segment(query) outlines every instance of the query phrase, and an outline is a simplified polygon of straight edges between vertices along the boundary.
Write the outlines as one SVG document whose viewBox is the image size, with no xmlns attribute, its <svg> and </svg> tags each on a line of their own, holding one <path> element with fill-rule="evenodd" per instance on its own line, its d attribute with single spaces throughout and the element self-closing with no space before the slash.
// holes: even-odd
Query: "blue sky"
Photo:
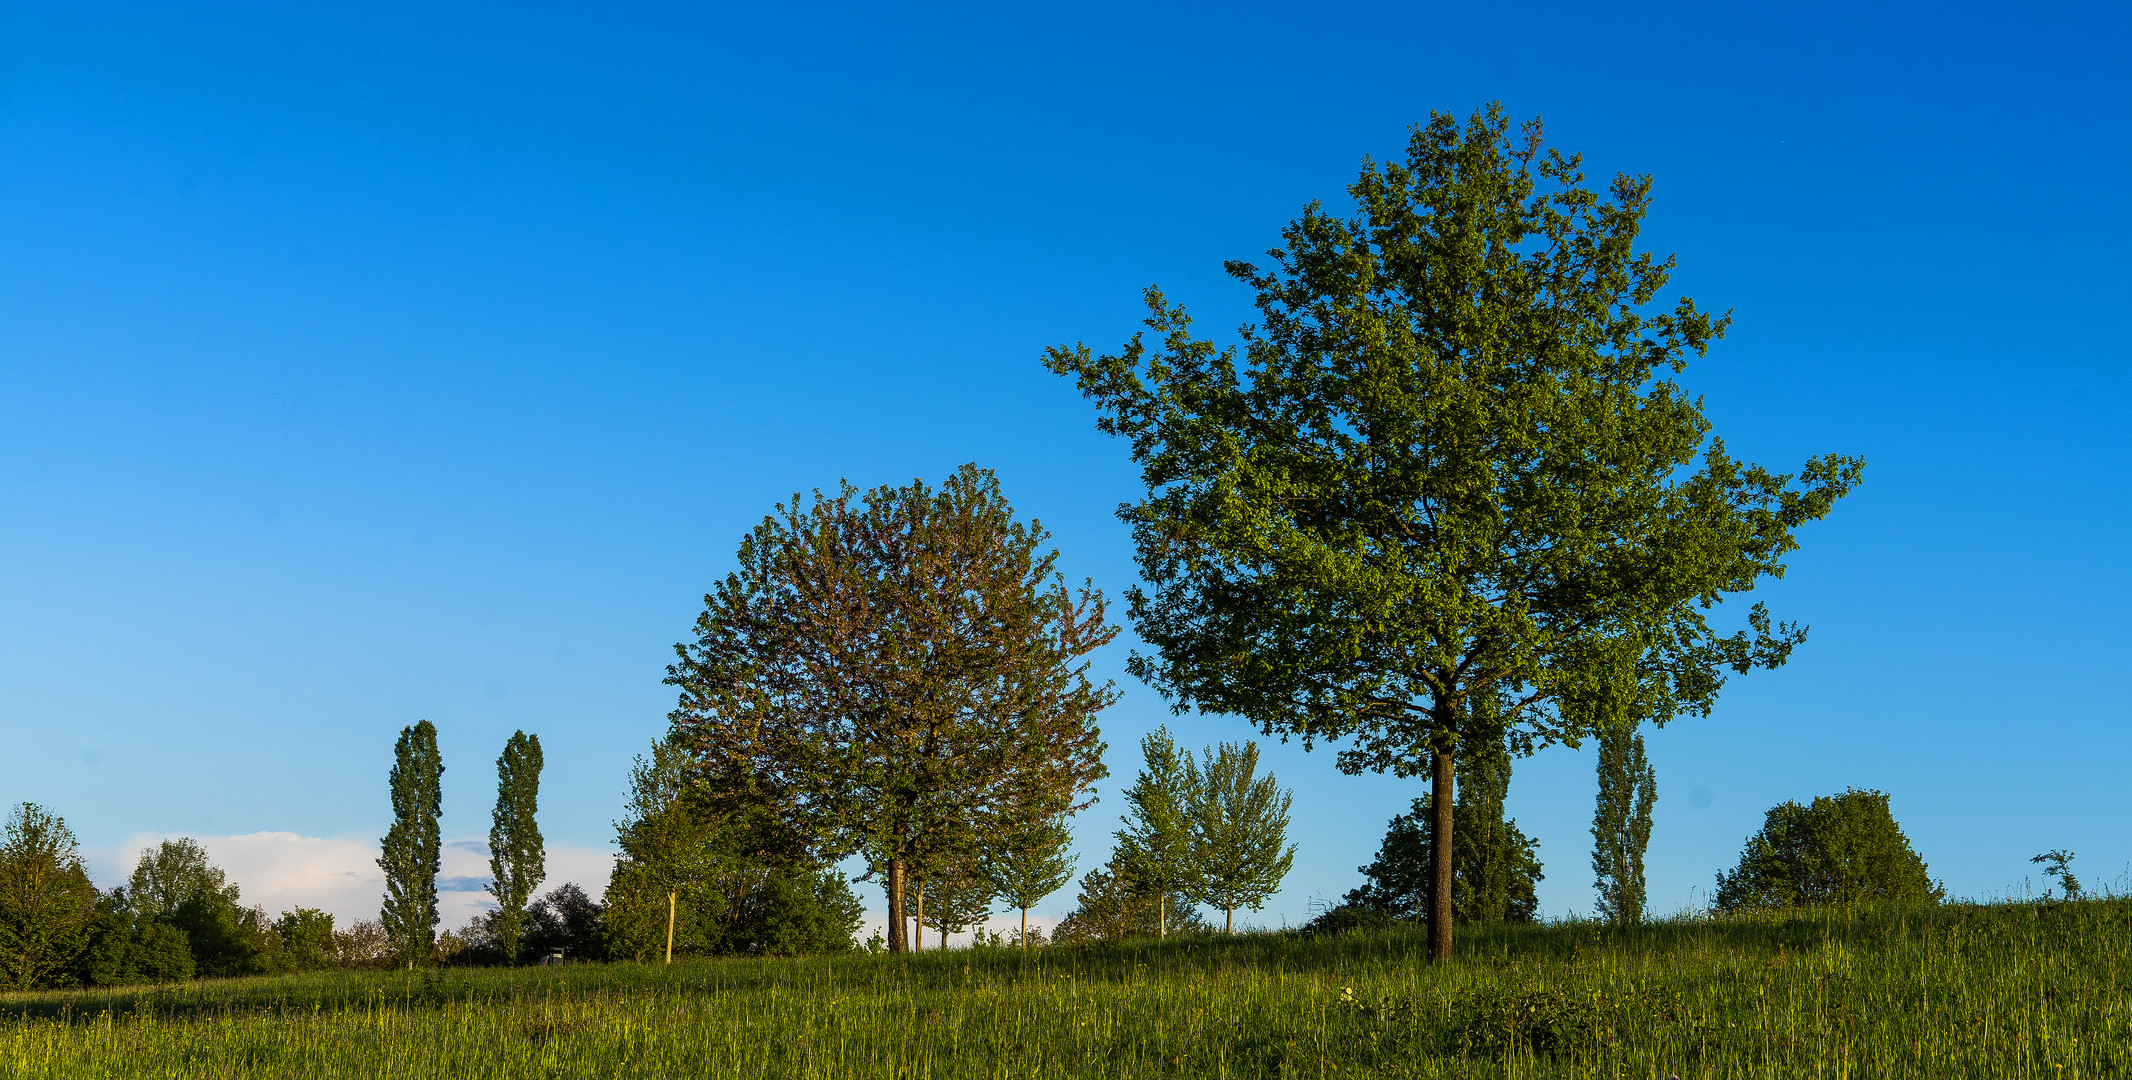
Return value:
<svg viewBox="0 0 2132 1080">
<path fill-rule="evenodd" d="M 1257 257 L 1310 198 L 1339 201 L 1364 155 L 1396 155 L 1408 123 L 1500 100 L 1604 175 L 1656 175 L 1647 246 L 1681 257 L 1674 290 L 1737 316 L 1733 335 L 1687 374 L 1734 453 L 1780 468 L 1832 450 L 1867 458 L 1866 485 L 1817 526 L 1767 600 L 1814 631 L 1789 668 L 1735 681 L 1714 713 L 1651 736 L 1661 795 L 1649 862 L 1654 907 L 1694 906 L 1773 803 L 1857 786 L 1883 788 L 1933 872 L 1963 896 L 2017 889 L 2037 851 L 2074 848 L 2083 877 L 2120 880 L 2132 865 L 2123 674 L 2128 450 L 2125 16 L 2120 9 L 1845 5 L 1749 9 L 1441 6 L 949 8 L 355 7 L 20 5 L 0 7 L 0 738 L 0 798 L 61 812 L 113 875 L 140 836 L 267 834 L 360 852 L 383 831 L 392 737 L 419 717 L 440 726 L 450 836 L 483 835 L 502 741 L 522 727 L 545 743 L 544 828 L 582 871 L 611 834 L 629 761 L 664 725 L 663 666 L 748 526 L 797 489 L 940 478 L 966 460 L 996 468 L 1016 505 L 1053 529 L 1066 571 L 1120 593 L 1135 573 L 1114 505 L 1135 495 L 1136 473 L 1070 386 L 1038 363 L 1047 344 L 1117 345 L 1135 329 L 1139 289 L 1156 282 L 1217 330 L 1250 314 L 1221 260 Z M 1296 799 L 1297 869 L 1259 923 L 1297 922 L 1348 887 L 1416 783 L 1337 774 L 1330 753 L 1268 748 Z M 1546 861 L 1545 911 L 1590 910 L 1591 753 L 1554 749 L 1518 766 L 1511 806 Z M 1167 719 L 1191 745 L 1250 734 L 1228 717 L 1175 717 L 1123 672 L 1124 643 L 1100 658 L 1127 696 L 1104 721 L 1115 777 L 1080 824 L 1084 868 L 1103 858 L 1139 735 Z M 303 899 L 353 871 L 252 860 L 252 897 Z"/>
</svg>

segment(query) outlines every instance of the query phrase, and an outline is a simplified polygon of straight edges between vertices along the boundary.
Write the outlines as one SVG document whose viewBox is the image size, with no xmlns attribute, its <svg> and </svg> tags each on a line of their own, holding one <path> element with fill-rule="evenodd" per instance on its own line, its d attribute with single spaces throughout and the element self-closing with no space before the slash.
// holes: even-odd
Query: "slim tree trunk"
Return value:
<svg viewBox="0 0 2132 1080">
<path fill-rule="evenodd" d="M 669 889 L 669 915 L 666 930 L 665 953 L 665 963 L 670 965 L 672 950 L 676 903 L 676 890 Z"/>
<path fill-rule="evenodd" d="M 1233 935 L 1233 906 L 1225 907 L 1225 934 Z"/>
<path fill-rule="evenodd" d="M 912 939 L 913 943 L 913 951 L 922 951 L 923 945 L 925 886 L 922 884 L 918 886 L 915 923 L 915 932 Z"/>
<path fill-rule="evenodd" d="M 1158 939 L 1166 939 L 1166 918 L 1168 902 L 1168 892 L 1158 893 Z"/>
<path fill-rule="evenodd" d="M 889 906 L 888 926 L 889 930 L 889 952 L 894 953 L 908 952 L 907 929 L 905 906 L 905 866 L 901 860 L 891 858 L 888 862 L 888 878 L 887 887 Z"/>
<path fill-rule="evenodd" d="M 1449 746 L 1440 746 L 1434 752 L 1432 776 L 1431 877 L 1432 886 L 1428 916 L 1429 934 L 1429 957 L 1431 961 L 1449 961 L 1452 956 L 1453 941 L 1452 930 L 1454 874 L 1455 865 L 1453 848 L 1454 756 Z"/>
<path fill-rule="evenodd" d="M 1027 943 L 1027 911 L 1029 910 L 1025 907 L 1021 909 L 1021 919 L 1020 942 L 1022 948 L 1026 951 Z"/>
</svg>

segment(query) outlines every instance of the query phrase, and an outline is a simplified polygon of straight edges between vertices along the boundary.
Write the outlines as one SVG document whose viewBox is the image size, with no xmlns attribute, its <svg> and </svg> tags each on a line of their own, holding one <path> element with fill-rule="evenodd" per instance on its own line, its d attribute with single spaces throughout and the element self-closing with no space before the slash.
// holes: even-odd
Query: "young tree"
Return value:
<svg viewBox="0 0 2132 1080">
<path fill-rule="evenodd" d="M 1927 865 L 1913 849 L 1890 812 L 1889 797 L 1880 791 L 1851 789 L 1837 796 L 1816 797 L 1808 806 L 1790 800 L 1769 810 L 1762 830 L 1750 838 L 1734 871 L 1718 874 L 1715 904 L 1720 911 L 1817 906 L 1847 906 L 1869 901 L 1904 903 L 1939 903 L 1945 890 L 1930 878 Z"/>
<path fill-rule="evenodd" d="M 677 926 L 683 929 L 684 944 L 709 945 L 705 939 L 724 906 L 718 878 L 735 868 L 718 823 L 691 803 L 690 755 L 671 735 L 654 743 L 650 757 L 637 756 L 631 775 L 626 819 L 616 823 L 618 845 L 623 853 L 612 874 L 608 895 L 611 921 L 619 927 L 651 917 L 651 923 L 662 924 L 664 962 L 671 964 Z M 638 897 L 657 897 L 657 911 L 646 911 Z"/>
<path fill-rule="evenodd" d="M 543 762 L 539 739 L 520 730 L 511 737 L 497 762 L 499 785 L 489 838 L 491 879 L 489 890 L 499 905 L 490 924 L 507 963 L 517 963 L 521 954 L 526 906 L 546 874 L 544 843 L 537 821 L 538 785 Z"/>
<path fill-rule="evenodd" d="M 1138 885 L 1162 898 L 1157 906 L 1158 936 L 1166 936 L 1171 896 L 1195 896 L 1202 879 L 1196 860 L 1193 809 L 1200 800 L 1203 783 L 1191 753 L 1179 751 L 1165 726 L 1144 737 L 1141 744 L 1145 764 L 1125 798 L 1131 812 L 1120 819 L 1127 827 L 1117 832 L 1114 859 Z"/>
<path fill-rule="evenodd" d="M 1063 814 L 1033 823 L 1008 827 L 994 837 L 982 865 L 991 894 L 1019 909 L 1021 920 L 1018 941 L 1025 949 L 1029 943 L 1028 910 L 1069 882 L 1077 860 L 1068 850 L 1072 837 Z"/>
<path fill-rule="evenodd" d="M 2083 889 L 2077 878 L 2070 869 L 2070 864 L 2076 855 L 2073 851 L 2061 849 L 2052 850 L 2032 857 L 2031 862 L 2045 865 L 2045 874 L 2058 880 L 2067 901 L 2077 901 L 2083 898 Z M 2048 890 L 2044 896 L 2048 899 Z"/>
<path fill-rule="evenodd" d="M 966 864 L 947 866 L 928 874 L 925 883 L 925 902 L 918 920 L 920 931 L 928 927 L 938 931 L 941 950 L 946 949 L 948 936 L 984 924 L 988 919 L 993 896 L 984 878 L 975 867 Z"/>
<path fill-rule="evenodd" d="M 1544 877 L 1535 841 L 1523 834 L 1514 821 L 1500 817 L 1500 802 L 1486 799 L 1460 803 L 1454 810 L 1458 834 L 1469 838 L 1495 836 L 1493 843 L 1461 843 L 1454 866 L 1453 917 L 1460 924 L 1530 923 L 1537 919 L 1536 883 Z M 1429 824 L 1434 819 L 1429 795 L 1414 800 L 1409 811 L 1392 818 L 1373 862 L 1357 869 L 1366 876 L 1365 884 L 1345 894 L 1344 905 L 1394 918 L 1425 919 L 1433 904 L 1433 865 Z M 1458 792 L 1462 801 L 1483 784 L 1463 784 Z M 1475 770 L 1487 776 L 1484 765 Z"/>
<path fill-rule="evenodd" d="M 837 495 L 781 506 L 743 541 L 735 571 L 707 598 L 694 643 L 680 645 L 667 681 L 681 689 L 672 724 L 693 755 L 708 798 L 724 813 L 754 807 L 803 836 L 812 858 L 825 864 L 858 851 L 885 870 L 891 950 L 906 950 L 905 872 L 965 861 L 996 828 L 1076 805 L 1104 773 L 1095 716 L 1117 698 L 1113 687 L 1091 683 L 1085 656 L 1116 636 L 1092 583 L 1069 592 L 1040 524 L 1017 522 L 992 473 L 970 464 L 935 491 L 920 481 L 861 493 L 847 484 Z"/>
<path fill-rule="evenodd" d="M 1130 439 L 1148 497 L 1120 511 L 1133 528 L 1145 589 L 1128 594 L 1136 629 L 1153 650 L 1129 665 L 1180 709 L 1237 713 L 1272 735 L 1347 741 L 1340 768 L 1430 776 L 1436 856 L 1429 954 L 1450 957 L 1455 752 L 1479 727 L 1502 725 L 1518 752 L 1590 732 L 1586 703 L 1608 686 L 1650 678 L 1654 723 L 1708 710 L 1725 672 L 1781 665 L 1803 634 L 1754 607 L 1745 630 L 1726 636 L 1708 623 L 1711 606 L 1781 571 L 1799 525 L 1821 517 L 1859 481 L 1860 460 L 1814 457 L 1795 478 L 1731 459 L 1694 399 L 1671 378 L 1727 328 L 1683 298 L 1670 312 L 1651 310 L 1674 265 L 1633 249 L 1652 191 L 1648 178 L 1618 176 L 1603 195 L 1587 188 L 1579 157 L 1543 150 L 1537 121 L 1516 139 L 1495 105 L 1463 125 L 1440 113 L 1412 131 L 1404 164 L 1368 162 L 1350 190 L 1359 213 L 1342 219 L 1314 203 L 1286 229 L 1271 271 L 1232 261 L 1229 273 L 1257 291 L 1258 325 L 1245 327 L 1242 355 L 1193 337 L 1185 310 L 1147 291 L 1152 348 L 1136 335 L 1119 354 L 1096 357 L 1084 346 L 1051 348 L 1046 361 L 1099 405 L 1099 429 Z"/>
<path fill-rule="evenodd" d="M 77 841 L 62 819 L 27 801 L 16 808 L 0 836 L 0 980 L 14 990 L 31 990 L 67 968 L 88 945 L 98 897 L 79 854 Z"/>
<path fill-rule="evenodd" d="M 380 919 L 395 952 L 410 970 L 418 960 L 427 960 L 433 951 L 438 914 L 436 880 L 441 860 L 440 814 L 442 765 L 434 726 L 425 719 L 402 731 L 395 747 L 395 761 L 389 779 L 394 820 L 382 842 L 382 854 L 377 862 L 385 876 L 386 894 Z"/>
<path fill-rule="evenodd" d="M 1644 857 L 1651 831 L 1651 813 L 1655 798 L 1655 774 L 1645 757 L 1644 738 L 1632 723 L 1607 725 L 1598 732 L 1598 795 L 1592 834 L 1595 842 L 1593 860 L 1600 917 L 1619 923 L 1632 924 L 1642 921 L 1645 905 Z"/>
<path fill-rule="evenodd" d="M 1184 903 L 1178 894 L 1161 894 L 1133 879 L 1128 869 L 1115 857 L 1108 863 L 1085 874 L 1080 883 L 1075 907 L 1055 929 L 1051 940 L 1058 944 L 1127 940 L 1131 938 L 1160 937 L 1183 930 L 1202 931 L 1206 928 L 1195 911 Z"/>
<path fill-rule="evenodd" d="M 1205 753 L 1205 763 L 1190 805 L 1191 860 L 1200 882 L 1194 898 L 1225 911 L 1225 933 L 1233 933 L 1233 914 L 1238 906 L 1259 910 L 1290 869 L 1296 848 L 1284 838 L 1293 794 L 1279 789 L 1273 776 L 1255 777 L 1259 748 L 1254 741 L 1240 745 L 1227 743 Z"/>
<path fill-rule="evenodd" d="M 337 961 L 336 935 L 333 914 L 319 909 L 299 907 L 283 912 L 275 924 L 275 929 L 290 959 L 291 966 L 298 970 L 313 970 L 333 967 Z"/>
</svg>

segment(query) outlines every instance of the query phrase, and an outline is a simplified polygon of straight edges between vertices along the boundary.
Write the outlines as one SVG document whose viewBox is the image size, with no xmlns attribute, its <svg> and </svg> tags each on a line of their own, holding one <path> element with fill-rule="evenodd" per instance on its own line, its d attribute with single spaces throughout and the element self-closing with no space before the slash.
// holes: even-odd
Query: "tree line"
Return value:
<svg viewBox="0 0 2132 1080">
<path fill-rule="evenodd" d="M 1530 917 L 1535 845 L 1501 811 L 1514 760 L 1548 745 L 1597 742 L 1600 791 L 1592 833 L 1601 910 L 1617 920 L 1643 916 L 1643 860 L 1657 788 L 1641 732 L 1711 708 L 1729 675 L 1782 666 L 1806 634 L 1758 604 L 1722 625 L 1723 603 L 1784 572 L 1801 526 L 1824 517 L 1861 481 L 1862 460 L 1828 453 L 1787 474 L 1733 458 L 1679 378 L 1731 325 L 1685 298 L 1660 303 L 1675 262 L 1636 248 L 1653 189 L 1647 175 L 1589 184 L 1580 157 L 1546 146 L 1537 120 L 1515 130 L 1495 105 L 1462 122 L 1442 113 L 1413 128 L 1401 160 L 1363 163 L 1348 217 L 1311 202 L 1260 264 L 1229 262 L 1229 275 L 1254 292 L 1258 318 L 1228 347 L 1196 335 L 1186 309 L 1150 287 L 1144 329 L 1113 354 L 1060 344 L 1043 361 L 1095 403 L 1097 429 L 1126 440 L 1146 491 L 1123 508 L 1142 582 L 1124 594 L 1140 642 L 1126 667 L 1181 712 L 1235 715 L 1270 737 L 1340 744 L 1338 768 L 1425 778 L 1428 791 L 1391 825 L 1365 897 L 1428 923 L 1432 958 L 1449 959 L 1457 920 Z M 1088 657 L 1120 634 L 1092 580 L 1069 586 L 1039 522 L 1017 520 L 992 473 L 969 464 L 944 482 L 797 494 L 748 533 L 666 672 L 679 697 L 665 736 L 637 766 L 601 921 L 613 952 L 638 957 L 734 950 L 836 923 L 852 885 L 832 868 L 856 857 L 887 897 L 889 950 L 903 952 L 1001 898 L 1025 909 L 1072 872 L 1062 837 L 1106 774 L 1097 719 L 1120 691 L 1090 678 Z M 1194 904 L 1253 909 L 1286 873 L 1272 825 L 1288 798 L 1257 783 L 1254 746 L 1226 744 L 1198 758 L 1152 742 L 1112 861 L 1084 877 L 1074 932 L 1192 923 Z M 391 782 L 395 822 L 382 847 L 389 892 L 381 920 L 396 956 L 410 965 L 434 956 L 440 762 L 427 721 L 403 731 Z M 476 932 L 504 960 L 524 959 L 526 896 L 540 876 L 535 739 L 505 749 L 492 850 L 496 914 Z"/>
</svg>

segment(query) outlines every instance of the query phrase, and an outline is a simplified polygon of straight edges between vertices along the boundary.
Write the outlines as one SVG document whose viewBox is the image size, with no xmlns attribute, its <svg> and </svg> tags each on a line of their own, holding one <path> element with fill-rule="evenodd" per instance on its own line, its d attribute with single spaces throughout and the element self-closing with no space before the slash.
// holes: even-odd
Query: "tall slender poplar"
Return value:
<svg viewBox="0 0 2132 1080">
<path fill-rule="evenodd" d="M 526 908 L 535 890 L 546 877 L 544 842 L 537 821 L 538 786 L 544 760 L 537 736 L 527 736 L 521 729 L 511 737 L 497 763 L 499 787 L 489 837 L 491 880 L 489 890 L 499 905 L 492 926 L 507 963 L 518 961 L 526 924 Z"/>
<path fill-rule="evenodd" d="M 1598 790 L 1592 834 L 1594 838 L 1593 867 L 1596 876 L 1597 908 L 1602 919 L 1634 925 L 1644 918 L 1646 898 L 1644 860 L 1651 829 L 1651 811 L 1656 798 L 1654 773 L 1645 756 L 1644 738 L 1633 722 L 1605 726 L 1598 734 Z"/>
<path fill-rule="evenodd" d="M 376 862 L 384 873 L 386 892 L 380 920 L 393 951 L 410 968 L 433 955 L 438 914 L 437 877 L 441 860 L 440 814 L 442 765 L 434 726 L 426 719 L 402 730 L 395 747 L 395 762 L 389 780 L 394 820 L 382 842 L 382 855 Z"/>
</svg>

